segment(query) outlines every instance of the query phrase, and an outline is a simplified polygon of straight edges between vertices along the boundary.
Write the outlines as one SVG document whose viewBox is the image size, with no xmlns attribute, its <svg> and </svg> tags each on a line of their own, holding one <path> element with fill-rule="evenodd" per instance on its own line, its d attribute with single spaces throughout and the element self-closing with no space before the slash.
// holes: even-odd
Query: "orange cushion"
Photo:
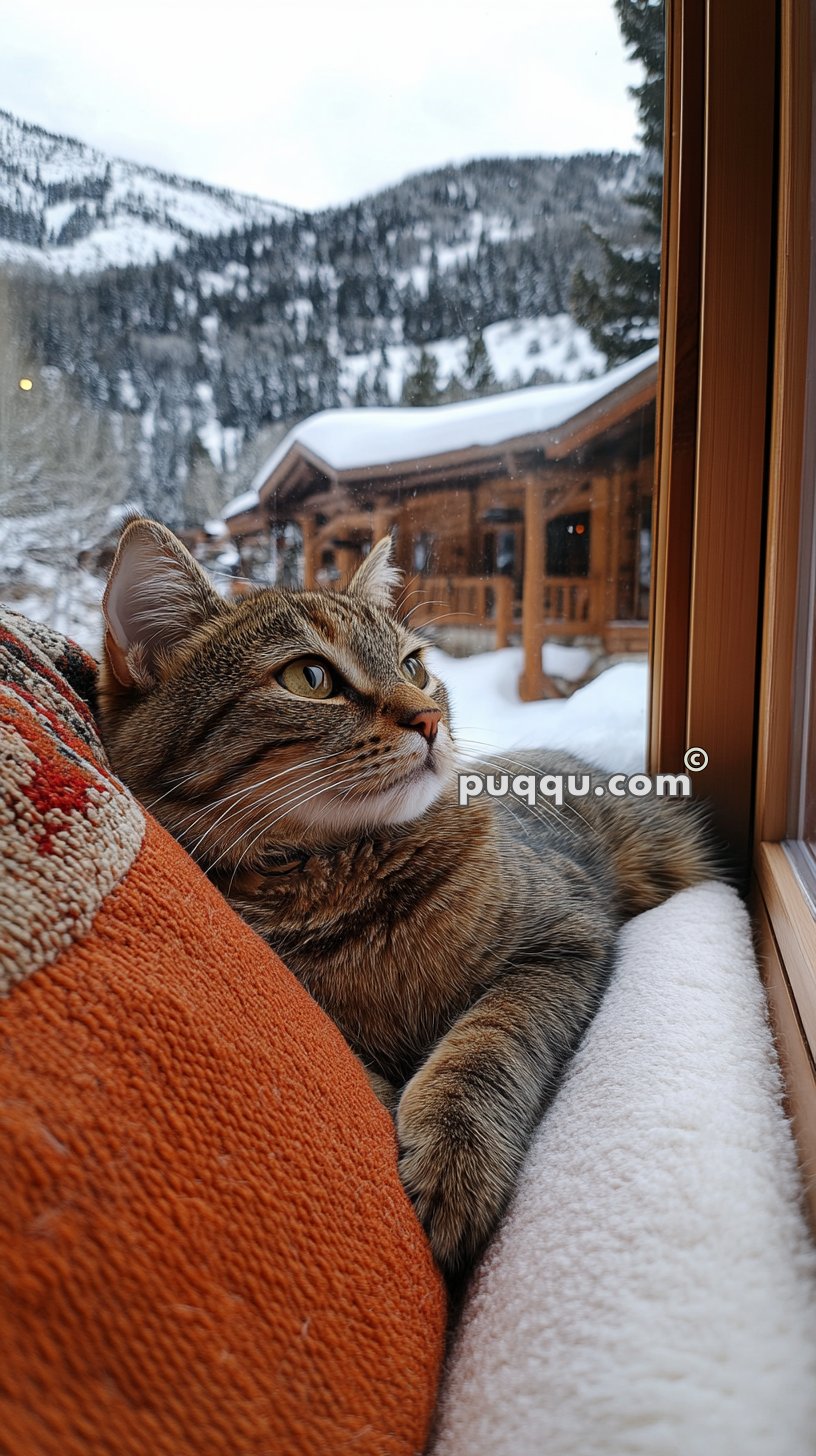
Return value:
<svg viewBox="0 0 816 1456">
<path fill-rule="evenodd" d="M 385 1456 L 419 1452 L 427 1436 L 443 1345 L 444 1295 L 426 1241 L 398 1179 L 392 1126 L 334 1026 L 264 944 L 239 921 L 181 848 L 139 808 L 108 771 L 84 700 L 93 666 L 51 635 L 7 614 L 0 624 L 3 870 L 0 887 L 0 1157 L 5 1185 L 0 1207 L 0 1448 L 10 1456 L 165 1456 L 288 1456 L 349 1451 Z"/>
</svg>

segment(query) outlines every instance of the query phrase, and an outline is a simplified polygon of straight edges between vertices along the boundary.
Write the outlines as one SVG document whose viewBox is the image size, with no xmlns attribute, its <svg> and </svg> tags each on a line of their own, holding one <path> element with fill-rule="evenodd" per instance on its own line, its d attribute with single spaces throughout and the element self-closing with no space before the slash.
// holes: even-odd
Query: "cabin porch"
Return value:
<svg viewBox="0 0 816 1456">
<path fill-rule="evenodd" d="M 228 516 L 228 527 L 242 557 L 241 575 L 253 578 L 252 552 L 273 559 L 273 579 L 288 585 L 341 587 L 379 538 L 391 533 L 395 562 L 405 577 L 400 608 L 445 648 L 455 633 L 459 652 L 476 651 L 520 643 L 525 657 L 518 690 L 524 700 L 559 695 L 563 688 L 545 672 L 541 652 L 548 641 L 594 647 L 597 657 L 642 652 L 647 649 L 656 366 L 650 354 L 599 379 L 568 387 L 554 386 L 425 410 L 364 410 L 327 412 L 296 428 L 264 468 L 255 487 Z"/>
<path fill-rule="evenodd" d="M 425 489 L 409 488 L 407 481 L 376 496 L 332 482 L 268 524 L 281 562 L 295 526 L 299 543 L 298 574 L 305 588 L 344 586 L 376 540 L 389 531 L 394 538 L 394 560 L 404 573 L 403 607 L 416 625 L 427 629 L 443 647 L 455 636 L 460 650 L 470 637 L 475 651 L 488 643 L 497 649 L 519 642 L 524 648 L 524 668 L 518 689 L 525 699 L 558 695 L 559 689 L 542 669 L 542 649 L 548 640 L 594 645 L 605 655 L 646 651 L 647 636 L 652 457 L 630 464 L 618 462 L 588 475 L 568 465 L 545 466 L 519 477 L 460 480 Z M 245 550 L 257 538 L 248 531 L 238 550 Z"/>
</svg>

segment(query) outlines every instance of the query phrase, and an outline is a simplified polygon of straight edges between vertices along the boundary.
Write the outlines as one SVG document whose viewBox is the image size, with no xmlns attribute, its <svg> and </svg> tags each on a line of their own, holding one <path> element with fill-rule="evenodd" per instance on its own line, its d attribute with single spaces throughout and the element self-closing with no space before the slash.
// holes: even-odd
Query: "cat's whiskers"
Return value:
<svg viewBox="0 0 816 1456">
<path fill-rule="evenodd" d="M 533 773 L 529 766 L 517 761 L 513 767 L 513 760 L 490 755 L 484 752 L 484 748 L 480 746 L 480 757 L 478 763 L 480 769 L 487 768 L 500 778 L 505 774 L 509 776 L 519 772 Z M 545 825 L 548 819 L 555 819 L 570 833 L 575 832 L 572 825 L 565 823 L 559 807 L 548 801 L 537 801 L 532 805 L 525 799 L 525 804 L 530 817 Z M 474 767 L 471 760 L 458 759 L 457 772 L 467 772 L 469 767 Z M 501 796 L 504 803 L 509 805 L 510 794 Z"/>
<path fill-rule="evenodd" d="M 248 856 L 259 839 L 270 832 L 275 825 L 323 793 L 345 785 L 345 791 L 340 797 L 341 801 L 357 788 L 376 779 L 384 780 L 381 785 L 382 790 L 388 787 L 386 771 L 386 765 L 378 764 L 365 770 L 352 779 L 351 784 L 343 777 L 321 787 L 305 796 L 294 795 L 283 807 L 278 803 L 271 803 L 278 796 L 272 796 L 269 802 L 264 806 L 267 810 L 265 819 L 257 833 L 241 853 L 241 859 L 235 868 L 230 884 L 241 863 L 245 863 Z M 231 853 L 238 845 L 242 836 L 238 834 L 224 854 L 208 868 L 213 869 L 220 859 Z M 268 813 L 281 810 L 270 822 Z"/>
<path fill-rule="evenodd" d="M 529 762 L 501 752 L 485 741 L 461 737 L 457 733 L 457 746 L 471 746 L 479 752 L 481 764 L 492 769 L 496 774 L 526 774 L 535 777 L 541 777 Z M 559 806 L 547 799 L 539 801 L 537 797 L 535 805 L 525 802 L 532 815 L 543 823 L 542 811 L 560 820 L 569 832 L 575 832 L 572 826 L 563 822 L 563 814 L 569 812 L 584 825 L 588 822 L 575 804 L 567 803 Z M 460 771 L 467 771 L 467 760 L 459 760 Z"/>
<path fill-rule="evenodd" d="M 201 846 L 222 821 L 234 814 L 250 811 L 254 814 L 281 799 L 294 790 L 298 791 L 312 782 L 326 772 L 332 773 L 345 766 L 347 761 L 341 757 L 339 762 L 333 763 L 329 771 L 322 765 L 309 773 L 279 787 L 279 789 L 263 795 L 259 801 L 248 797 L 253 790 L 257 790 L 265 782 L 270 782 L 281 775 L 273 775 L 270 780 L 247 786 L 243 801 L 229 805 L 214 823 L 206 829 L 190 852 L 194 856 Z M 296 776 L 301 766 L 296 764 L 282 772 Z M 329 758 L 338 758 L 336 754 L 325 756 Z"/>
<path fill-rule="evenodd" d="M 406 602 L 413 596 L 421 596 L 423 589 L 421 586 L 410 587 L 410 580 L 403 589 L 394 606 L 394 613 L 397 617 L 401 617 L 403 608 Z"/>
<path fill-rule="evenodd" d="M 222 812 L 218 816 L 204 831 L 189 851 L 194 856 L 206 839 L 217 829 L 218 825 L 229 818 L 254 809 L 255 805 L 254 794 L 261 785 L 254 783 L 245 786 L 240 796 L 231 795 L 208 804 L 185 823 L 178 825 L 177 832 L 186 844 L 192 832 L 206 817 L 221 808 Z M 291 785 L 287 783 L 280 786 L 282 792 L 286 792 Z M 288 772 L 295 773 L 298 766 L 293 765 Z M 323 770 L 317 769 L 314 774 L 318 774 Z M 273 775 L 276 779 L 282 775 Z"/>
<path fill-rule="evenodd" d="M 163 793 L 150 800 L 144 800 L 144 807 L 151 811 L 159 804 L 178 791 L 182 785 L 200 777 L 207 771 L 199 765 L 194 769 L 174 780 Z"/>
<path fill-rule="evenodd" d="M 445 599 L 432 599 L 430 600 L 422 600 L 417 603 L 406 613 L 402 615 L 403 622 L 407 623 L 413 614 L 424 607 L 431 607 L 437 605 L 446 605 Z"/>
<path fill-rule="evenodd" d="M 427 621 L 423 621 L 420 625 L 420 630 L 424 630 L 432 625 L 443 620 L 448 617 L 470 617 L 475 619 L 476 614 L 471 612 L 462 612 L 460 611 L 454 612 L 452 610 L 438 614 Z M 420 605 L 426 605 L 422 602 Z"/>
<path fill-rule="evenodd" d="M 244 847 L 241 856 L 241 862 L 246 863 L 247 857 L 258 840 L 270 832 L 275 825 L 321 794 L 329 791 L 346 783 L 346 776 L 321 786 L 306 796 L 294 795 L 285 805 L 280 813 L 269 821 L 268 815 L 249 844 Z M 221 861 L 233 852 L 244 836 L 243 830 L 208 867 L 209 872 L 214 870 Z M 274 809 L 279 809 L 280 805 L 276 804 Z"/>
<path fill-rule="evenodd" d="M 570 814 L 585 826 L 587 822 L 584 815 L 574 805 L 567 803 L 559 805 L 547 798 L 540 799 L 537 797 L 532 805 L 524 798 L 527 813 L 544 825 L 548 818 L 556 820 L 570 835 L 579 832 L 575 825 L 568 822 L 566 816 Z M 505 774 L 511 777 L 516 776 L 520 773 L 535 777 L 535 771 L 521 760 L 514 760 L 506 756 L 498 755 L 492 756 L 483 754 L 481 762 L 500 777 Z M 502 795 L 503 802 L 507 803 L 511 795 Z"/>
<path fill-rule="evenodd" d="M 343 802 L 358 788 L 363 784 L 381 780 L 381 787 L 378 791 L 388 789 L 388 770 L 390 762 L 371 767 L 370 771 L 363 774 L 351 784 L 339 798 L 339 802 Z"/>
<path fill-rule="evenodd" d="M 177 779 L 167 788 L 165 792 L 150 800 L 145 800 L 144 805 L 150 812 L 159 804 L 179 790 L 183 784 L 201 776 L 202 770 L 198 767 Z"/>
<path fill-rule="evenodd" d="M 511 802 L 509 798 L 505 802 L 505 806 L 510 812 L 512 816 L 518 825 L 525 838 L 531 840 L 531 832 L 529 824 L 525 823 L 520 812 Z"/>
<path fill-rule="evenodd" d="M 209 813 L 232 800 L 236 800 L 239 806 L 241 800 L 283 776 L 308 767 L 313 764 L 323 765 L 341 756 L 349 751 L 344 749 L 331 754 L 319 755 L 299 763 L 294 763 L 263 779 L 253 781 L 221 797 L 199 809 L 187 811 L 193 813 L 193 818 L 183 825 L 183 829 L 186 834 Z"/>
</svg>

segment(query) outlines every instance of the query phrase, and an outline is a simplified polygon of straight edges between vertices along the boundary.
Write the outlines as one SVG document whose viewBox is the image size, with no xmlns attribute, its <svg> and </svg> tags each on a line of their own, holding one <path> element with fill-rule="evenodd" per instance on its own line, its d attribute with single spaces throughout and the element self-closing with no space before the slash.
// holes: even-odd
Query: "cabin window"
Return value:
<svg viewBox="0 0 816 1456">
<path fill-rule="evenodd" d="M 495 542 L 495 554 L 494 567 L 496 574 L 515 577 L 516 557 L 516 534 L 512 531 L 500 531 L 497 535 Z"/>
<path fill-rule="evenodd" d="M 553 577 L 587 577 L 590 567 L 590 548 L 591 514 L 588 512 L 559 516 L 550 521 L 547 526 L 546 567 L 547 575 Z"/>
<path fill-rule="evenodd" d="M 413 567 L 414 571 L 421 574 L 429 571 L 433 546 L 433 536 L 427 532 L 420 532 L 413 544 Z"/>
</svg>

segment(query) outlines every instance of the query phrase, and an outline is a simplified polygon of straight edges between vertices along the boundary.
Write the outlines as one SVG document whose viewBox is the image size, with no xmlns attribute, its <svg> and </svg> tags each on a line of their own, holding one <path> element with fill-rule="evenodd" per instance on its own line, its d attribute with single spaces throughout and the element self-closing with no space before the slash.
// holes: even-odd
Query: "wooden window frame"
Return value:
<svg viewBox="0 0 816 1456">
<path fill-rule="evenodd" d="M 649 762 L 652 771 L 676 771 L 689 747 L 703 747 L 710 757 L 697 791 L 710 801 L 741 887 L 750 890 L 757 943 L 813 1220 L 816 1229 L 816 915 L 783 844 L 788 825 L 799 538 L 809 323 L 812 87 L 809 3 L 783 0 L 669 0 L 667 26 L 667 89 L 660 373 L 657 404 L 655 562 L 652 586 Z"/>
<path fill-rule="evenodd" d="M 816 919 L 813 904 L 782 843 L 790 829 L 790 779 L 795 757 L 794 683 L 799 585 L 799 563 L 809 352 L 813 353 L 813 325 L 811 211 L 814 204 L 812 175 L 813 53 L 811 6 L 803 0 L 781 0 L 779 35 L 779 138 L 775 339 L 767 494 L 766 559 L 759 695 L 752 898 L 760 951 L 812 1221 L 816 1229 Z"/>
</svg>

